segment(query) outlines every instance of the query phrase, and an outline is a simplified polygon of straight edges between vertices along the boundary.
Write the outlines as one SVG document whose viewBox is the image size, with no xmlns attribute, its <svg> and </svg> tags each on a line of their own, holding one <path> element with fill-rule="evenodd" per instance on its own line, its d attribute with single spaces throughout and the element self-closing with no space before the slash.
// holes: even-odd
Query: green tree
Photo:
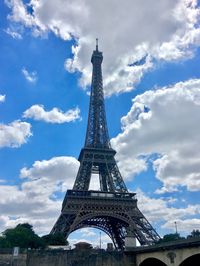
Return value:
<svg viewBox="0 0 200 266">
<path fill-rule="evenodd" d="M 191 234 L 187 236 L 188 239 L 193 238 L 197 238 L 198 237 L 199 239 L 200 235 L 200 231 L 198 229 L 196 230 L 194 229 L 191 233 Z"/>
<path fill-rule="evenodd" d="M 46 245 L 68 245 L 68 242 L 62 233 L 58 233 L 54 234 L 53 235 L 51 234 L 45 235 L 41 238 L 45 241 Z"/>
<path fill-rule="evenodd" d="M 42 238 L 41 238 L 36 234 L 35 233 L 32 228 L 32 225 L 26 223 L 24 224 L 19 224 L 14 228 L 5 230 L 2 234 L 2 237 L 0 237 L 0 247 L 7 248 L 12 248 L 17 246 L 23 248 L 43 248 L 45 247 L 45 243 Z"/>
<path fill-rule="evenodd" d="M 181 240 L 181 239 L 185 239 L 185 238 L 180 236 L 180 234 L 176 233 L 172 233 L 174 234 L 167 234 L 163 236 L 163 238 L 158 241 L 158 244 L 163 243 L 174 241 Z"/>
</svg>

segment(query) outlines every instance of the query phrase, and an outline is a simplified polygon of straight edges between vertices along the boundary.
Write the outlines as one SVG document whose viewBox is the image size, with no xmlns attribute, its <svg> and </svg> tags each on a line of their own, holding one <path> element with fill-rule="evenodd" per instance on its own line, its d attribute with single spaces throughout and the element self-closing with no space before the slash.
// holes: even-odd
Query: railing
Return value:
<svg viewBox="0 0 200 266">
<path fill-rule="evenodd" d="M 113 199 L 118 200 L 135 200 L 136 202 L 136 193 L 132 193 L 126 192 L 125 193 L 119 192 L 108 192 L 96 191 L 90 190 L 90 191 L 72 190 L 67 190 L 67 192 L 63 201 L 62 208 L 64 208 L 66 204 L 68 198 L 83 198 L 100 199 L 105 199 L 109 200 Z"/>
<path fill-rule="evenodd" d="M 85 197 L 104 198 L 108 198 L 113 199 L 111 198 L 126 199 L 136 199 L 136 193 L 132 193 L 126 192 L 125 193 L 119 192 L 111 192 L 95 191 L 91 190 L 89 191 L 71 190 L 67 190 L 67 192 L 66 196 L 73 197 Z"/>
</svg>

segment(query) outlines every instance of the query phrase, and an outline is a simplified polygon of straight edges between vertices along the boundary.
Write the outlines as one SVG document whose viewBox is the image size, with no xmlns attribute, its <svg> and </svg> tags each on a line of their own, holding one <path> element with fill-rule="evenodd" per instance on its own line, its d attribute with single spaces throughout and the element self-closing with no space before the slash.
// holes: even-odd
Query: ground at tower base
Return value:
<svg viewBox="0 0 200 266">
<path fill-rule="evenodd" d="M 95 249 L 88 247 L 77 247 L 71 250 L 26 250 L 20 249 L 18 255 L 13 255 L 13 249 L 0 249 L 0 266 L 199 266 L 200 258 L 200 237 L 195 239 L 180 240 L 173 242 L 152 246 L 130 248 L 129 250 L 122 251 Z"/>
</svg>

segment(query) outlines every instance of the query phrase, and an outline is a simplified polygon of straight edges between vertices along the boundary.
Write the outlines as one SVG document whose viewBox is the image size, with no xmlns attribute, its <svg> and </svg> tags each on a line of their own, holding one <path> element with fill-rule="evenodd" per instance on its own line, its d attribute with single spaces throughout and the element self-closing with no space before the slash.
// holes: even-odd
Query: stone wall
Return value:
<svg viewBox="0 0 200 266">
<path fill-rule="evenodd" d="M 159 245 L 142 247 L 133 248 L 124 252 L 110 251 L 90 249 L 75 249 L 66 251 L 62 250 L 20 250 L 19 255 L 16 257 L 13 256 L 13 250 L 0 249 L 0 266 L 138 266 L 142 263 L 149 258 L 154 258 L 160 261 L 165 262 L 165 264 L 177 266 L 185 260 L 193 255 L 200 254 L 200 237 L 199 239 L 185 240 L 178 241 L 169 243 L 164 243 Z"/>
<path fill-rule="evenodd" d="M 107 252 L 103 250 L 86 250 L 82 251 L 73 249 L 75 250 L 65 251 L 54 250 L 48 251 L 36 251 L 28 252 L 27 262 L 27 266 L 34 266 L 38 265 L 43 266 L 100 266 L 136 266 L 133 263 L 133 259 L 126 256 L 121 252 Z M 129 262 L 132 261 L 132 264 Z"/>
<path fill-rule="evenodd" d="M 13 256 L 13 250 L 0 249 L 0 266 L 135 266 L 134 259 L 135 256 L 131 255 L 125 255 L 124 253 L 115 251 L 95 250 L 96 249 L 82 250 L 77 250 L 75 249 L 66 251 L 60 250 L 34 250 L 22 251 L 21 249 L 19 255 L 16 257 Z"/>
<path fill-rule="evenodd" d="M 0 249 L 0 266 L 27 266 L 27 251 L 22 249 L 17 257 L 13 256 L 13 249 Z"/>
</svg>

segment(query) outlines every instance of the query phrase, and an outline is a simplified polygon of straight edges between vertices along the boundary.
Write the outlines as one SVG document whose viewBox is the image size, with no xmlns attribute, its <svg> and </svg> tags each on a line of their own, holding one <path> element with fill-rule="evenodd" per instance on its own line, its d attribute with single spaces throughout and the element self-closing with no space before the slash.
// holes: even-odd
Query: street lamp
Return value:
<svg viewBox="0 0 200 266">
<path fill-rule="evenodd" d="M 174 222 L 175 226 L 175 231 L 177 235 L 178 233 L 177 226 L 177 222 L 176 221 Z"/>
</svg>

